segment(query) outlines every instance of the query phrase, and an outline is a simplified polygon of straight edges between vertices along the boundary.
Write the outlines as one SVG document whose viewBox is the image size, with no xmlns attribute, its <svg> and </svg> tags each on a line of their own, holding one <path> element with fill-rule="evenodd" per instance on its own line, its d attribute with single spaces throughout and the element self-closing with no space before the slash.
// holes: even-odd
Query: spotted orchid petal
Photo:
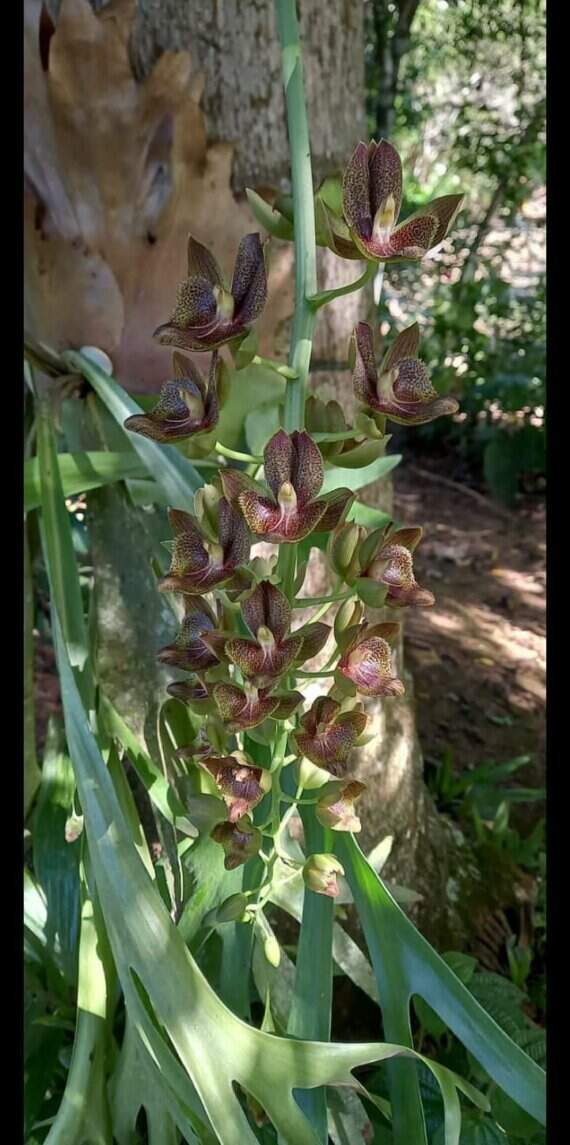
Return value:
<svg viewBox="0 0 570 1145">
<path fill-rule="evenodd" d="M 266 271 L 262 244 L 259 234 L 254 233 L 243 237 L 238 248 L 231 287 L 231 295 L 235 303 L 235 321 L 245 328 L 251 324 L 259 315 L 265 304 L 267 295 Z"/>
<path fill-rule="evenodd" d="M 373 626 L 363 623 L 345 649 L 339 661 L 338 668 L 342 675 L 351 681 L 360 693 L 367 696 L 395 696 L 403 694 L 405 690 L 402 681 L 393 674 L 390 643 L 398 633 L 400 625 L 388 623 Z"/>
<path fill-rule="evenodd" d="M 399 424 L 410 425 L 424 424 L 440 416 L 457 412 L 459 406 L 457 401 L 450 397 L 440 397 L 431 382 L 426 366 L 417 358 L 404 355 L 415 351 L 420 336 L 416 324 L 401 333 L 384 359 L 379 374 L 374 355 L 372 329 L 365 323 L 358 323 L 354 337 L 355 360 L 352 378 L 355 396 L 363 405 Z"/>
<path fill-rule="evenodd" d="M 221 498 L 218 504 L 218 541 L 213 541 L 204 533 L 192 515 L 180 510 L 170 510 L 169 521 L 175 533 L 170 572 L 159 582 L 159 590 L 166 592 L 178 592 L 190 594 L 203 594 L 216 585 L 228 584 L 240 578 L 238 566 L 248 559 L 250 546 L 248 533 L 244 521 L 225 499 Z M 249 582 L 242 579 L 244 589 Z"/>
<path fill-rule="evenodd" d="M 250 812 L 260 801 L 271 786 L 271 779 L 268 772 L 254 766 L 245 755 L 236 752 L 234 756 L 222 757 L 208 756 L 198 759 L 199 764 L 212 776 L 228 807 L 228 821 L 234 823 Z"/>
<path fill-rule="evenodd" d="M 216 619 L 211 609 L 203 598 L 185 597 L 185 615 L 179 632 L 174 643 L 161 649 L 157 656 L 160 661 L 170 666 L 191 671 L 203 671 L 217 663 L 223 654 L 223 638 L 216 631 Z M 219 655 L 215 654 L 217 647 Z"/>
<path fill-rule="evenodd" d="M 130 416 L 124 423 L 125 429 L 162 443 L 183 440 L 191 436 L 209 431 L 218 421 L 219 411 L 218 388 L 221 366 L 217 353 L 213 354 L 207 385 L 199 371 L 190 360 L 176 352 L 173 356 L 175 379 L 164 383 L 161 388 L 159 400 L 153 410 L 146 414 Z"/>
<path fill-rule="evenodd" d="M 268 628 L 276 642 L 280 642 L 288 632 L 290 627 L 292 611 L 290 603 L 284 593 L 269 581 L 265 580 L 259 583 L 253 591 L 242 603 L 241 607 L 242 615 L 252 635 L 256 635 L 260 627 Z"/>
<path fill-rule="evenodd" d="M 341 773 L 357 740 L 366 727 L 367 717 L 361 710 L 342 712 L 340 703 L 329 697 L 319 697 L 300 721 L 302 730 L 297 730 L 294 737 L 298 750 L 317 766 L 335 774 Z"/>
<path fill-rule="evenodd" d="M 222 846 L 225 854 L 224 865 L 227 870 L 232 870 L 242 865 L 257 854 L 261 846 L 262 840 L 261 832 L 255 827 L 248 816 L 244 816 L 235 823 L 227 822 L 217 824 L 211 832 L 210 837 Z"/>
<path fill-rule="evenodd" d="M 225 470 L 221 476 L 224 492 L 229 501 L 241 511 L 250 531 L 257 537 L 278 543 L 294 543 L 303 539 L 319 527 L 329 530 L 343 517 L 355 496 L 349 489 L 339 489 L 317 498 L 324 476 L 322 457 L 318 448 L 306 432 L 294 432 L 290 435 L 280 429 L 269 441 L 264 452 L 264 470 L 270 493 L 239 470 Z"/>
<path fill-rule="evenodd" d="M 280 719 L 286 718 L 302 700 L 300 693 L 270 693 L 247 683 L 242 688 L 232 683 L 219 683 L 213 686 L 213 695 L 220 714 L 228 730 L 233 731 L 245 730 L 254 727 L 269 717 Z"/>
<path fill-rule="evenodd" d="M 381 536 L 374 550 L 369 556 L 366 567 L 362 571 L 362 576 L 388 586 L 385 604 L 394 607 L 403 607 L 409 605 L 420 607 L 429 607 L 435 603 L 435 598 L 430 591 L 422 588 L 416 581 L 413 566 L 413 554 L 422 536 L 422 528 L 411 528 L 395 529 L 387 528 Z"/>
<path fill-rule="evenodd" d="M 235 638 L 226 642 L 225 647 L 226 655 L 240 670 L 245 677 L 253 680 L 260 686 L 277 679 L 287 671 L 298 658 L 303 642 L 302 636 L 295 635 L 277 644 L 267 629 L 269 638 L 265 640 L 261 638 L 257 640 L 242 638 Z"/>
<path fill-rule="evenodd" d="M 347 165 L 343 177 L 342 200 L 344 218 L 348 226 L 350 237 L 363 258 L 385 262 L 396 260 L 420 260 L 445 238 L 463 202 L 463 195 L 444 196 L 431 202 L 397 226 L 402 198 L 402 167 L 399 152 L 388 142 L 382 139 L 377 145 L 373 140 L 367 145 L 362 142 L 358 144 Z M 331 212 L 325 209 L 326 222 L 333 231 Z"/>
<path fill-rule="evenodd" d="M 153 335 L 162 345 L 170 345 L 194 352 L 213 350 L 228 342 L 243 338 L 265 304 L 267 289 L 265 264 L 260 236 L 251 233 L 242 239 L 239 247 L 230 290 L 225 287 L 216 261 L 204 246 L 191 237 L 188 246 L 188 277 L 178 286 L 175 306 L 169 321 L 160 325 Z"/>
<path fill-rule="evenodd" d="M 297 630 L 294 635 L 302 639 L 302 644 L 297 659 L 297 663 L 301 664 L 308 660 L 312 659 L 320 653 L 324 647 L 327 641 L 331 631 L 331 627 L 321 622 L 312 622 Z"/>
</svg>

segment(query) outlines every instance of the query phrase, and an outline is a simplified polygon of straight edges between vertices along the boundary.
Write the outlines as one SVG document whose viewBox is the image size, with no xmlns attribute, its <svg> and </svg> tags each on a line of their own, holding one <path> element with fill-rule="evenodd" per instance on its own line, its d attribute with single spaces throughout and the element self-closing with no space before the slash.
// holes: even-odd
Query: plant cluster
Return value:
<svg viewBox="0 0 570 1145">
<path fill-rule="evenodd" d="M 194 514 L 175 508 L 168 513 L 173 532 L 170 571 L 160 580 L 160 591 L 181 594 L 185 616 L 175 643 L 161 651 L 160 660 L 188 673 L 189 679 L 169 685 L 169 692 L 209 719 L 201 736 L 184 750 L 186 757 L 204 769 L 227 806 L 227 819 L 212 827 L 211 837 L 223 847 L 228 870 L 248 861 L 281 827 L 274 813 L 260 828 L 252 822 L 251 811 L 270 791 L 273 808 L 280 806 L 282 769 L 293 760 L 298 801 L 303 789 L 302 759 L 318 765 L 322 784 L 314 812 L 319 823 L 334 830 L 360 830 L 353 804 L 365 786 L 349 775 L 349 753 L 364 735 L 367 719 L 358 697 L 402 695 L 405 687 L 393 669 L 391 648 L 400 628 L 394 621 L 371 624 L 364 619 L 362 604 L 397 610 L 434 604 L 433 594 L 416 583 L 412 555 L 421 538 L 421 528 L 396 528 L 393 523 L 371 531 L 347 519 L 356 497 L 349 487 L 322 492 L 326 458 L 337 448 L 336 462 L 362 468 L 385 449 L 387 420 L 404 425 L 421 425 L 457 410 L 455 399 L 439 397 L 419 356 L 419 329 L 416 323 L 401 333 L 378 362 L 372 327 L 360 322 L 352 338 L 353 386 L 358 411 L 354 426 L 348 426 L 338 404 L 311 399 L 309 419 L 321 428 L 316 439 L 303 426 L 304 406 L 297 426 L 280 428 L 265 445 L 261 464 L 251 455 L 248 468 L 227 467 L 194 495 Z M 249 234 L 240 243 L 231 285 L 227 285 L 212 254 L 192 236 L 188 244 L 188 276 L 177 288 L 174 312 L 154 333 L 159 343 L 175 347 L 172 378 L 164 383 L 157 405 L 147 414 L 128 417 L 125 428 L 156 441 L 174 442 L 209 433 L 216 425 L 221 402 L 222 346 L 227 346 L 236 361 L 268 294 L 263 245 L 258 234 Z M 341 177 L 330 178 L 315 194 L 315 219 L 322 221 L 319 235 L 339 256 L 385 263 L 393 259 L 418 261 L 444 238 L 461 204 L 461 195 L 437 200 L 397 226 L 402 194 L 402 166 L 397 150 L 386 141 L 356 147 Z M 328 554 L 338 587 L 323 604 L 324 612 L 343 602 L 333 630 L 320 620 L 292 628 L 293 612 L 312 607 L 312 599 L 300 596 L 308 566 L 297 569 L 295 546 L 316 532 L 329 534 Z M 306 663 L 319 655 L 332 637 L 324 678 L 333 677 L 327 695 L 316 699 L 300 719 L 300 731 L 290 733 L 290 721 L 305 700 L 296 687 Z M 323 856 L 309 856 L 304 867 L 308 886 L 335 895 L 339 887 L 322 872 Z M 182 351 L 213 351 L 208 380 Z M 260 539 L 278 547 L 274 561 L 251 559 L 251 545 Z M 270 767 L 256 766 L 250 743 L 268 748 Z M 275 208 L 271 227 L 282 234 L 289 217 Z M 264 207 L 254 206 L 265 220 Z"/>
<path fill-rule="evenodd" d="M 30 1093 L 27 1140 L 59 1145 L 134 1143 L 144 1114 L 148 1144 L 191 1143 L 316 1145 L 370 1137 L 372 1108 L 378 1140 L 407 1145 L 459 1145 L 466 1098 L 465 1127 L 490 1132 L 489 1099 L 450 1065 L 435 1061 L 414 1047 L 409 1001 L 417 996 L 437 1014 L 501 1092 L 531 1117 L 543 1120 L 543 1071 L 478 1003 L 456 967 L 439 957 L 408 919 L 354 838 L 362 789 L 350 762 L 367 731 L 366 698 L 403 695 L 391 648 L 400 628 L 395 618 L 370 623 L 365 607 L 400 610 L 433 605 L 433 594 L 415 580 L 414 557 L 422 529 L 371 517 L 354 495 L 386 452 L 388 422 L 418 427 L 457 410 L 456 400 L 438 394 L 418 353 L 419 328 L 413 323 L 378 354 L 374 329 L 360 322 L 349 346 L 356 413 L 352 426 L 338 405 L 306 397 L 314 326 L 322 305 L 371 281 L 380 264 L 416 264 L 445 237 L 462 202 L 458 195 L 440 197 L 400 223 L 403 175 L 398 151 L 385 141 L 358 144 L 344 171 L 313 190 L 296 7 L 292 0 L 277 0 L 292 161 L 292 197 L 268 202 L 250 192 L 251 209 L 268 234 L 295 242 L 296 292 L 291 349 L 287 366 L 259 358 L 253 327 L 267 295 L 266 243 L 255 233 L 242 238 L 231 282 L 226 281 L 211 253 L 193 237 L 188 242 L 188 275 L 178 288 L 172 315 L 155 333 L 159 343 L 173 348 L 173 367 L 156 404 L 144 411 L 117 384 L 101 351 L 56 353 L 30 344 L 27 360 L 54 379 L 79 373 L 114 420 L 126 426 L 133 453 L 57 455 L 51 405 L 29 374 L 37 405 L 37 457 L 30 458 L 28 505 L 41 508 L 41 539 L 51 595 L 51 622 L 65 718 L 66 750 L 49 745 L 33 844 L 35 873 L 54 913 L 58 938 L 34 876 L 26 870 L 26 959 L 32 985 L 32 1036 L 29 1068 L 43 1094 Z M 158 715 L 159 766 L 99 686 L 64 494 L 66 479 L 74 489 L 79 463 L 88 489 L 120 477 L 152 487 L 170 507 L 170 567 L 162 569 L 158 588 L 180 616 L 179 632 L 159 653 L 160 662 L 180 673 Z M 242 369 L 263 362 L 285 385 L 284 407 L 257 452 L 243 453 L 217 438 Z M 360 1044 L 330 1042 L 333 959 L 381 1011 L 383 1042 Z M 61 1102 L 38 1122 L 46 1081 L 31 1068 L 50 1042 L 58 1055 L 71 1020 L 69 989 L 78 995 L 73 1046 Z M 317 291 L 316 245 L 367 264 L 360 280 L 338 290 Z M 160 824 L 160 860 L 153 862 L 122 764 L 125 756 L 146 790 Z M 320 537 L 337 584 L 324 599 L 303 595 L 311 544 Z M 271 903 L 301 922 L 295 965 L 289 960 L 266 914 Z M 370 961 L 341 925 L 334 904 L 352 902 L 361 920 Z M 389 1097 L 354 1069 L 389 1062 Z M 59 869 L 53 872 L 49 840 L 56 831 L 67 840 Z M 438 1085 L 436 1120 L 420 1064 Z M 185 441 L 199 444 L 195 466 L 176 446 Z M 250 981 L 264 1010 L 260 1021 L 252 1020 Z M 207 376 L 188 354 L 212 353 Z M 251 554 L 258 541 L 274 546 L 272 556 Z M 216 472 L 205 484 L 199 466 Z"/>
</svg>

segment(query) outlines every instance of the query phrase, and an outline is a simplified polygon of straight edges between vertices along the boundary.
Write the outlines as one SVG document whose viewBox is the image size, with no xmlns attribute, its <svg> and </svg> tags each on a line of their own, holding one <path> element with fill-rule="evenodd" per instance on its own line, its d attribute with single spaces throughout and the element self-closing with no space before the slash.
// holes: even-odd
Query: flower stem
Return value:
<svg viewBox="0 0 570 1145">
<path fill-rule="evenodd" d="M 354 594 L 354 590 L 350 590 L 346 592 L 324 596 L 317 597 L 297 598 L 292 603 L 293 608 L 305 609 L 323 604 L 330 604 L 348 599 Z"/>
<path fill-rule="evenodd" d="M 377 264 L 374 262 L 369 262 L 364 272 L 359 279 L 344 286 L 321 292 L 310 297 L 308 301 L 312 309 L 316 311 L 323 306 L 339 297 L 347 295 L 361 289 L 376 276 Z"/>
<path fill-rule="evenodd" d="M 252 360 L 252 364 L 264 366 L 288 380 L 293 381 L 297 379 L 297 375 L 295 371 L 285 365 L 256 354 Z"/>
<path fill-rule="evenodd" d="M 313 186 L 308 125 L 305 100 L 301 50 L 295 0 L 276 0 L 278 30 L 281 47 L 283 80 L 285 92 L 291 161 L 294 222 L 295 272 L 295 307 L 289 365 L 297 375 L 296 379 L 287 383 L 285 402 L 284 427 L 288 432 L 303 429 L 305 389 L 309 369 L 316 312 L 308 300 L 317 290 L 317 274 Z"/>
<path fill-rule="evenodd" d="M 215 442 L 215 452 L 226 458 L 251 464 L 261 464 L 262 458 L 247 453 L 234 450 L 226 446 L 219 442 Z"/>
</svg>

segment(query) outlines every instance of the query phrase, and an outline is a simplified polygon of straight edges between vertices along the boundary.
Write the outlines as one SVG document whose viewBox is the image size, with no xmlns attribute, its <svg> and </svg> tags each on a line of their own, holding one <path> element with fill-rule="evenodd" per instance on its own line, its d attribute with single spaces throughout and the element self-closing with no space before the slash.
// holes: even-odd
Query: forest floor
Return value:
<svg viewBox="0 0 570 1145">
<path fill-rule="evenodd" d="M 425 761 L 440 761 L 445 753 L 452 753 L 453 769 L 459 773 L 485 762 L 502 763 L 527 754 L 530 762 L 514 779 L 525 786 L 543 786 L 545 738 L 545 510 L 542 498 L 525 497 L 513 512 L 505 510 L 469 486 L 452 482 L 447 464 L 410 456 L 394 472 L 394 512 L 399 522 L 423 525 L 424 537 L 414 559 L 418 582 L 433 591 L 437 599 L 434 608 L 406 611 L 405 623 L 407 663 L 414 676 L 418 730 Z M 524 822 L 525 810 L 522 804 L 518 818 Z"/>
</svg>

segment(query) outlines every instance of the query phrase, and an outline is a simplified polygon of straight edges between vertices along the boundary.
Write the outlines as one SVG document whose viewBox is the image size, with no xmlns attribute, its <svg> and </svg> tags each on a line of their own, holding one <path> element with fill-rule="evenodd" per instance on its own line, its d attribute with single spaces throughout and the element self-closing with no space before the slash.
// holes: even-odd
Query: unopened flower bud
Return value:
<svg viewBox="0 0 570 1145">
<path fill-rule="evenodd" d="M 218 523 L 218 507 L 222 494 L 213 484 L 205 484 L 194 494 L 194 512 L 202 527 L 213 539 L 217 539 Z"/>
<path fill-rule="evenodd" d="M 348 600 L 343 602 L 337 613 L 334 623 L 334 634 L 338 644 L 340 636 L 349 629 L 360 624 L 364 614 L 364 609 L 361 601 Z"/>
<path fill-rule="evenodd" d="M 72 843 L 76 841 L 82 833 L 84 824 L 84 819 L 83 815 L 77 815 L 73 814 L 66 820 L 65 827 L 65 839 L 66 843 Z"/>
<path fill-rule="evenodd" d="M 297 779 L 298 783 L 305 790 L 314 790 L 319 788 L 330 782 L 330 774 L 324 769 L 312 763 L 308 758 L 304 757 L 300 762 L 297 769 Z"/>
<path fill-rule="evenodd" d="M 217 908 L 216 915 L 216 921 L 219 923 L 226 923 L 234 921 L 238 921 L 242 918 L 247 906 L 247 899 L 245 894 L 239 892 L 230 896 Z"/>
<path fill-rule="evenodd" d="M 313 892 L 334 898 L 338 896 L 339 890 L 337 879 L 338 874 L 344 875 L 344 869 L 336 857 L 330 854 L 312 854 L 305 863 L 302 872 L 305 885 Z"/>
<path fill-rule="evenodd" d="M 359 566 L 357 553 L 364 531 L 361 527 L 353 523 L 344 523 L 336 528 L 332 534 L 329 544 L 329 557 L 334 570 L 348 583 L 358 575 Z"/>
<path fill-rule="evenodd" d="M 277 939 L 274 934 L 269 934 L 264 938 L 263 948 L 265 957 L 269 964 L 276 968 L 280 965 L 281 957 L 281 949 Z"/>
<path fill-rule="evenodd" d="M 354 803 L 364 790 L 366 785 L 352 779 L 347 783 L 341 783 L 318 801 L 316 808 L 316 816 L 319 822 L 323 826 L 336 831 L 342 831 L 357 832 L 361 830 L 361 823 L 354 809 Z"/>
</svg>

